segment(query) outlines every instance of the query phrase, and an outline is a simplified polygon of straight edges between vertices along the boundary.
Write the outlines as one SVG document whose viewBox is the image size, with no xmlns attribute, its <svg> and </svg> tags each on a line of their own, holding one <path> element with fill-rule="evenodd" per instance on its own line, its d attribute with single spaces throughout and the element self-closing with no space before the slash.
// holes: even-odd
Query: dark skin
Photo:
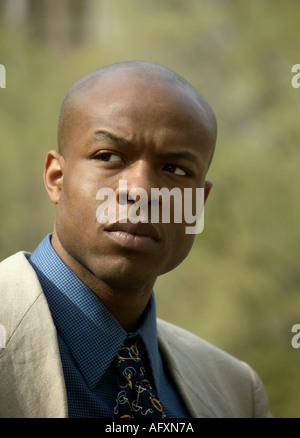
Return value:
<svg viewBox="0 0 300 438">
<path fill-rule="evenodd" d="M 95 195 L 101 187 L 109 187 L 116 191 L 117 200 L 119 180 L 127 180 L 128 191 L 135 187 L 144 188 L 150 197 L 151 188 L 191 188 L 204 187 L 205 201 L 213 184 L 205 179 L 216 137 L 216 125 L 212 111 L 198 96 L 175 82 L 151 74 L 145 77 L 138 72 L 117 70 L 97 79 L 77 93 L 61 123 L 60 152 L 52 150 L 48 152 L 45 165 L 44 182 L 50 199 L 57 207 L 52 239 L 52 244 L 57 253 L 70 268 L 99 298 L 125 330 L 131 331 L 136 328 L 149 300 L 156 278 L 177 266 L 189 253 L 195 236 L 185 234 L 186 223 L 158 223 L 135 227 L 101 224 L 96 221 L 96 210 L 99 205 Z"/>
</svg>

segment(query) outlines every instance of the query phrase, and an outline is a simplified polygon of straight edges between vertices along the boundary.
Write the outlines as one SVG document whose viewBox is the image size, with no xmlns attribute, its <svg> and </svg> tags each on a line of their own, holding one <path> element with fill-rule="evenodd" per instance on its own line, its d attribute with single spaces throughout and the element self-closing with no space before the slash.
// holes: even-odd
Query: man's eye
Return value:
<svg viewBox="0 0 300 438">
<path fill-rule="evenodd" d="M 185 176 L 189 174 L 183 169 L 182 168 L 175 165 L 169 164 L 168 164 L 164 166 L 163 170 L 164 170 L 171 173 L 178 175 Z"/>
<path fill-rule="evenodd" d="M 122 160 L 122 159 L 119 155 L 109 152 L 104 152 L 99 154 L 94 158 L 96 158 L 100 160 L 100 161 L 109 162 L 121 162 Z"/>
</svg>

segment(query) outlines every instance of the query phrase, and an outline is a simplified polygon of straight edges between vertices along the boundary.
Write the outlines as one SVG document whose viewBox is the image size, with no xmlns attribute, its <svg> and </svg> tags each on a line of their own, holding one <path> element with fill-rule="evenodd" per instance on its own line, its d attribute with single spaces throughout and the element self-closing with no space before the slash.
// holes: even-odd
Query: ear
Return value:
<svg viewBox="0 0 300 438">
<path fill-rule="evenodd" d="M 213 186 L 213 183 L 211 181 L 207 180 L 205 181 L 204 190 L 204 204 L 205 204 L 208 197 Z"/>
<path fill-rule="evenodd" d="M 54 204 L 58 204 L 63 183 L 63 173 L 65 161 L 63 156 L 59 152 L 52 150 L 48 152 L 45 162 L 44 175 L 44 183 L 48 194 L 50 199 Z"/>
</svg>

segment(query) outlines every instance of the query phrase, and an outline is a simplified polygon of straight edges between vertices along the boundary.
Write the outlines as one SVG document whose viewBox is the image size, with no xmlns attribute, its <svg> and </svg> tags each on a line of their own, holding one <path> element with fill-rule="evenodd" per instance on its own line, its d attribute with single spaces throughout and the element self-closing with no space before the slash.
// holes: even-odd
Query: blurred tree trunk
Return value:
<svg viewBox="0 0 300 438">
<path fill-rule="evenodd" d="M 17 27 L 24 24 L 28 15 L 28 10 L 29 4 L 28 0 L 2 0 L 2 11 L 4 22 L 15 27 Z"/>
<path fill-rule="evenodd" d="M 93 38 L 99 34 L 98 30 L 97 15 L 101 20 L 97 13 L 102 4 L 102 0 L 0 0 L 2 3 L 2 15 L 4 23 L 9 26 L 16 29 L 24 27 L 33 37 L 50 42 L 66 45 L 74 45 L 79 44 Z"/>
</svg>

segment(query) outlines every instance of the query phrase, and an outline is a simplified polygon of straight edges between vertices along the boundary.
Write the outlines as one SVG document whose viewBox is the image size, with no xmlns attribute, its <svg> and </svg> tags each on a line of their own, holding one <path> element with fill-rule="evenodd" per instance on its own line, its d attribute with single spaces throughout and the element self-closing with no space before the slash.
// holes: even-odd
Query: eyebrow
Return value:
<svg viewBox="0 0 300 438">
<path fill-rule="evenodd" d="M 110 132 L 108 131 L 103 130 L 95 132 L 95 133 L 92 139 L 92 142 L 104 140 L 107 140 L 127 146 L 132 146 L 132 143 L 126 139 Z M 192 162 L 199 165 L 198 160 L 196 155 L 189 151 L 173 151 L 171 152 L 166 152 L 161 155 L 163 155 L 165 159 L 184 159 Z"/>
<path fill-rule="evenodd" d="M 94 135 L 92 141 L 93 142 L 101 140 L 107 140 L 127 146 L 132 145 L 132 143 L 124 138 L 122 137 L 120 137 L 110 132 L 101 130 L 102 131 L 97 131 Z"/>
<path fill-rule="evenodd" d="M 198 164 L 198 160 L 196 155 L 191 152 L 187 151 L 179 151 L 177 152 L 167 152 L 163 154 L 165 158 L 170 159 L 184 159 L 196 163 L 194 164 Z"/>
</svg>

